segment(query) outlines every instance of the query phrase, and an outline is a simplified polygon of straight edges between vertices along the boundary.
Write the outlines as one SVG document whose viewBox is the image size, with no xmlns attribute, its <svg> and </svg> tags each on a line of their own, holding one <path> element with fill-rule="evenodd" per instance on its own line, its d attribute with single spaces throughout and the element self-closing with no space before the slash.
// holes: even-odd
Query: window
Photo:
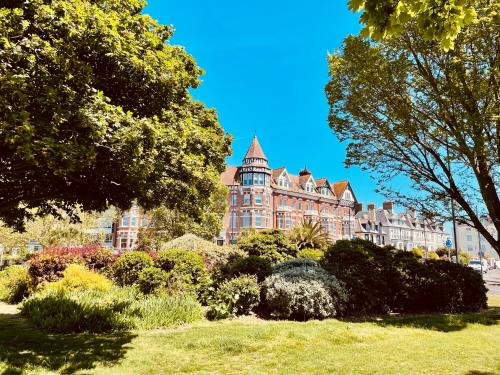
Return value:
<svg viewBox="0 0 500 375">
<path fill-rule="evenodd" d="M 250 203 L 250 194 L 244 194 L 243 197 L 243 204 L 245 205 L 249 205 Z"/>
<path fill-rule="evenodd" d="M 286 218 L 286 229 L 289 229 L 291 226 L 291 219 L 288 215 Z"/>
<path fill-rule="evenodd" d="M 472 235 L 467 235 L 467 241 L 471 242 L 472 240 Z"/>
<path fill-rule="evenodd" d="M 122 249 L 126 249 L 127 247 L 127 238 L 121 238 L 120 241 L 120 248 Z"/>
<path fill-rule="evenodd" d="M 277 220 L 278 222 L 278 227 L 279 229 L 283 229 L 284 227 L 284 217 L 282 216 L 278 216 Z"/>
<path fill-rule="evenodd" d="M 312 183 L 310 182 L 309 181 L 306 185 L 306 191 L 309 192 L 314 192 L 314 187 Z"/>
<path fill-rule="evenodd" d="M 468 245 L 468 251 L 471 252 L 473 251 L 473 247 L 470 245 Z"/>
<path fill-rule="evenodd" d="M 298 206 L 299 210 L 302 210 L 302 203 L 303 202 L 299 201 Z"/>
<path fill-rule="evenodd" d="M 122 217 L 122 226 L 129 226 L 129 222 L 130 218 L 128 215 L 126 215 Z"/>
<path fill-rule="evenodd" d="M 289 181 L 286 175 L 282 175 L 278 180 L 278 184 L 280 187 L 289 188 Z"/>
<path fill-rule="evenodd" d="M 131 226 L 135 227 L 136 225 L 137 227 L 137 217 L 131 217 Z"/>
<path fill-rule="evenodd" d="M 262 204 L 262 194 L 256 194 L 255 197 L 255 204 L 260 205 Z"/>
<path fill-rule="evenodd" d="M 266 195 L 266 205 L 268 205 L 269 207 L 270 203 L 270 196 L 268 195 Z"/>
<path fill-rule="evenodd" d="M 243 213 L 243 225 L 241 225 L 245 228 L 251 227 L 250 226 L 250 214 L 248 212 L 244 212 L 246 213 Z"/>
<path fill-rule="evenodd" d="M 260 212 L 257 212 L 255 218 L 255 226 L 258 227 L 262 227 L 262 216 Z"/>
<path fill-rule="evenodd" d="M 324 186 L 321 190 L 321 191 L 323 195 L 328 197 L 329 195 L 330 197 L 330 192 L 329 188 L 325 187 Z"/>
<path fill-rule="evenodd" d="M 231 205 L 234 206 L 237 204 L 237 195 L 235 194 L 233 194 L 231 198 Z"/>
<path fill-rule="evenodd" d="M 295 209 L 296 208 L 296 204 L 295 200 L 292 200 L 291 205 L 292 209 Z"/>
<path fill-rule="evenodd" d="M 344 196 L 345 199 L 350 201 L 353 200 L 352 197 L 352 195 L 350 191 L 345 191 Z"/>
<path fill-rule="evenodd" d="M 252 184 L 252 175 L 248 173 L 243 173 L 242 176 L 242 182 L 244 186 L 247 186 Z"/>
<path fill-rule="evenodd" d="M 147 216 L 145 215 L 143 215 L 141 221 L 141 225 L 142 227 L 147 226 Z"/>
</svg>

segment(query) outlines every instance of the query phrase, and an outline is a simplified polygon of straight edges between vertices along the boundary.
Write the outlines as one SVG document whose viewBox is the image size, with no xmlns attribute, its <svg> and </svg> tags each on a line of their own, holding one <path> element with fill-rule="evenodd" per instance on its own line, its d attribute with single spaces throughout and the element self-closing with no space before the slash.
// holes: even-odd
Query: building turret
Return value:
<svg viewBox="0 0 500 375">
<path fill-rule="evenodd" d="M 255 135 L 249 148 L 243 160 L 240 172 L 241 185 L 246 186 L 254 185 L 261 186 L 270 186 L 270 182 L 271 170 L 268 165 L 268 161 L 260 145 L 256 135 Z"/>
</svg>

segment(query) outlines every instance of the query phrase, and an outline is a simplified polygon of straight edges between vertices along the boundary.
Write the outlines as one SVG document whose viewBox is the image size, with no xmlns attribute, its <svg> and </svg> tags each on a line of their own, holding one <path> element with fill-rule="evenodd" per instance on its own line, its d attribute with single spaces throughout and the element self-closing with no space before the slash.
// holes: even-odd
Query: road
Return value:
<svg viewBox="0 0 500 375">
<path fill-rule="evenodd" d="M 496 295 L 500 296 L 500 269 L 493 269 L 495 270 L 489 270 L 485 275 L 484 273 L 483 277 L 486 282 L 486 285 L 489 290 L 488 293 L 490 295 Z"/>
</svg>

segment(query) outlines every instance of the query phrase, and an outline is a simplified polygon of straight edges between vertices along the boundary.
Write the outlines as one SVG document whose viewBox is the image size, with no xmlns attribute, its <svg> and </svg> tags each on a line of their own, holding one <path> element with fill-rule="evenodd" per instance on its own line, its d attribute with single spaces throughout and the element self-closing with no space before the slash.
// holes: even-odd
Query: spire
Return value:
<svg viewBox="0 0 500 375">
<path fill-rule="evenodd" d="M 311 175 L 311 173 L 307 168 L 305 165 L 304 169 L 299 172 L 299 176 Z"/>
<path fill-rule="evenodd" d="M 267 159 L 261 147 L 257 138 L 256 133 L 253 138 L 252 142 L 246 154 L 244 159 L 257 158 L 263 159 L 267 161 Z"/>
</svg>

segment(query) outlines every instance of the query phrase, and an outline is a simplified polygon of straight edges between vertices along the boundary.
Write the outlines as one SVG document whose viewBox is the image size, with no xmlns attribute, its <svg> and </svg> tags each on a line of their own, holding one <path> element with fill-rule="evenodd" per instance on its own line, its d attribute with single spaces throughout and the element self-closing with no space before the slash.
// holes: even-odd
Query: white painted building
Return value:
<svg viewBox="0 0 500 375">
<path fill-rule="evenodd" d="M 457 224 L 457 246 L 459 250 L 466 252 L 473 258 L 479 258 L 479 250 L 481 249 L 485 257 L 491 257 L 499 260 L 499 256 L 489 243 L 485 239 L 476 229 L 464 224 Z M 488 231 L 494 238 L 498 238 L 498 234 L 494 225 L 490 218 L 484 216 L 481 221 Z"/>
</svg>

